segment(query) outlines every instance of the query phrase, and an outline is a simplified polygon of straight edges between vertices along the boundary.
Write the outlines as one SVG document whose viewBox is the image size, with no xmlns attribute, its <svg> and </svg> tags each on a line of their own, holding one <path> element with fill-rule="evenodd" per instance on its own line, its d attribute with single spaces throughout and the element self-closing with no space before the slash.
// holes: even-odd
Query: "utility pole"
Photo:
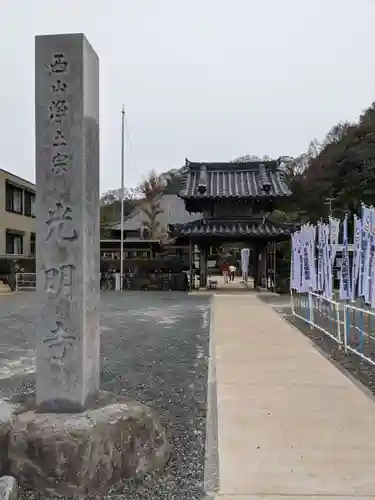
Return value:
<svg viewBox="0 0 375 500">
<path fill-rule="evenodd" d="M 125 111 L 123 105 L 122 110 L 122 128 L 121 151 L 121 233 L 120 264 L 120 290 L 123 291 L 123 279 L 124 261 L 123 263 L 124 255 L 124 209 L 124 181 L 125 159 Z"/>
<path fill-rule="evenodd" d="M 329 215 L 330 217 L 332 214 L 332 201 L 336 200 L 334 199 L 336 198 L 329 197 L 325 198 L 325 200 L 324 204 L 327 205 L 328 205 Z"/>
</svg>

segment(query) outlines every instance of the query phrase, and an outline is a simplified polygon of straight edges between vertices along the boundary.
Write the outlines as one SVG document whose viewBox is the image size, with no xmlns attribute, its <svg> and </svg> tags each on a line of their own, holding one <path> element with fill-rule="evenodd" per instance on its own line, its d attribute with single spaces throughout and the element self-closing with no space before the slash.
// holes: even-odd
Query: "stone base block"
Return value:
<svg viewBox="0 0 375 500">
<path fill-rule="evenodd" d="M 8 476 L 2 476 L 4 477 L 0 477 L 0 500 L 16 500 L 17 498 L 17 483 L 14 477 Z"/>
<path fill-rule="evenodd" d="M 8 457 L 10 472 L 18 478 L 21 486 L 49 495 L 72 497 L 95 492 L 101 494 L 106 492 L 110 487 L 130 478 L 134 478 L 154 469 L 162 469 L 169 458 L 170 449 L 165 432 L 158 420 L 148 408 L 142 405 L 108 393 L 101 393 L 94 407 L 80 414 L 62 414 L 40 413 L 30 409 L 15 415 L 9 437 Z"/>
<path fill-rule="evenodd" d="M 2 473 L 3 473 L 7 466 L 8 454 L 8 450 L 9 436 L 12 425 L 14 411 L 14 407 L 10 404 L 4 401 L 0 401 L 0 477 Z"/>
</svg>

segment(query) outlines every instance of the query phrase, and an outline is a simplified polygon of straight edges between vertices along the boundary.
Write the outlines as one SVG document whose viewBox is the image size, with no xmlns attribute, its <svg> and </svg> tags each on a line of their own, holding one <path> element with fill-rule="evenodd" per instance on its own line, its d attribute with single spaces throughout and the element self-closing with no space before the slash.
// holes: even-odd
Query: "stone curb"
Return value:
<svg viewBox="0 0 375 500">
<path fill-rule="evenodd" d="M 206 435 L 206 443 L 205 445 L 206 451 L 204 477 L 204 488 L 206 495 L 210 498 L 214 497 L 217 493 L 219 489 L 219 461 L 218 438 L 218 417 L 217 394 L 216 367 L 216 348 L 214 326 L 215 299 L 214 295 L 210 301 L 210 325 L 209 356 L 208 379 Z"/>
</svg>

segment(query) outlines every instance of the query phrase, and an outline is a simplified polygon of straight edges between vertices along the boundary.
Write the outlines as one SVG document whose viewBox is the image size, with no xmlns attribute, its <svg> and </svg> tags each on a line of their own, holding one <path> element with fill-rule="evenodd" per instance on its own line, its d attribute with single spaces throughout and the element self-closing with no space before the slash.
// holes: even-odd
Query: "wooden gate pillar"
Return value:
<svg viewBox="0 0 375 500">
<path fill-rule="evenodd" d="M 200 252 L 200 285 L 202 288 L 207 286 L 207 265 L 208 247 L 205 245 L 201 245 L 199 246 Z"/>
</svg>

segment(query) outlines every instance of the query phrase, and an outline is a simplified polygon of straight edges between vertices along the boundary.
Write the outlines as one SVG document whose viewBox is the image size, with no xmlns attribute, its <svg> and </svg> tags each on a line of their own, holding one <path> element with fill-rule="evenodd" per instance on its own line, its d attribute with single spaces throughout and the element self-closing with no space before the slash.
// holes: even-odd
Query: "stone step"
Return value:
<svg viewBox="0 0 375 500">
<path fill-rule="evenodd" d="M 6 293 L 10 293 L 11 292 L 10 287 L 6 284 L 4 284 L 1 280 L 0 283 L 0 294 Z"/>
</svg>

